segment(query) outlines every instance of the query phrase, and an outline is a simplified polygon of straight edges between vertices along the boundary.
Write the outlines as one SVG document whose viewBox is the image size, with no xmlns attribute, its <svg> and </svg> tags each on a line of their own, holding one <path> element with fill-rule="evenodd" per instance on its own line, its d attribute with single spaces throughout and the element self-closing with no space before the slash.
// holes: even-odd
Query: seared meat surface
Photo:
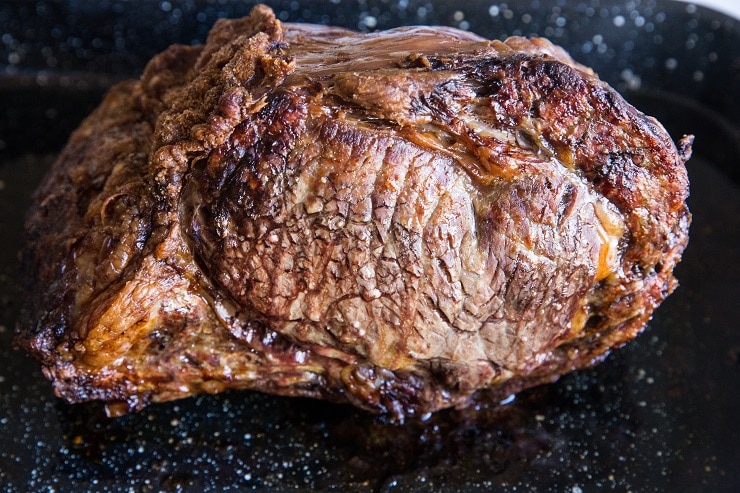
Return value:
<svg viewBox="0 0 740 493">
<path fill-rule="evenodd" d="M 491 41 L 449 28 L 412 27 L 368 34 L 321 26 L 281 24 L 267 7 L 257 7 L 247 19 L 218 21 L 204 46 L 173 46 L 152 60 L 140 79 L 114 86 L 98 109 L 76 131 L 38 191 L 28 219 L 23 264 L 28 277 L 28 301 L 16 340 L 39 359 L 58 395 L 73 403 L 97 398 L 110 402 L 110 413 L 139 409 L 149 403 L 235 388 L 334 400 L 399 417 L 419 415 L 449 406 L 463 406 L 480 390 L 497 399 L 599 361 L 610 351 L 635 337 L 676 284 L 672 272 L 688 240 L 687 178 L 684 164 L 690 153 L 691 137 L 684 138 L 677 147 L 657 121 L 638 112 L 587 68 L 575 63 L 563 50 L 542 39 Z"/>
</svg>

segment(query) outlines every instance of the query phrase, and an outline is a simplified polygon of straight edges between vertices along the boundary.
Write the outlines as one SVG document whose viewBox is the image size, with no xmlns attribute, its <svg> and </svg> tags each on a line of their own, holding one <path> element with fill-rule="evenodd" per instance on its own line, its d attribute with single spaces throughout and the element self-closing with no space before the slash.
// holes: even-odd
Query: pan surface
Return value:
<svg viewBox="0 0 740 493">
<path fill-rule="evenodd" d="M 514 35 L 542 35 L 565 47 L 578 61 L 590 66 L 641 110 L 658 118 L 676 140 L 688 132 L 697 135 L 694 156 L 689 163 L 693 220 L 690 244 L 676 273 L 682 285 L 657 311 L 646 332 L 594 369 L 566 376 L 554 384 L 526 391 L 504 406 L 482 403 L 477 409 L 441 411 L 424 422 L 391 423 L 346 406 L 246 392 L 231 392 L 151 406 L 140 413 L 108 420 L 99 404 L 68 405 L 57 400 L 35 361 L 10 347 L 21 298 L 17 257 L 25 212 L 33 190 L 74 127 L 98 104 L 105 89 L 114 81 L 138 75 L 149 57 L 173 42 L 200 43 L 216 18 L 246 15 L 254 2 L 147 0 L 139 2 L 7 2 L 0 6 L 0 234 L 0 491 L 196 491 L 482 492 L 487 491 L 740 491 L 740 391 L 740 332 L 735 312 L 740 288 L 740 22 L 712 10 L 671 1 L 635 0 L 630 2 L 545 0 L 501 3 L 386 0 L 308 2 L 268 1 L 282 20 L 341 25 L 366 31 L 410 24 L 442 24 L 467 29 L 493 39 Z"/>
</svg>

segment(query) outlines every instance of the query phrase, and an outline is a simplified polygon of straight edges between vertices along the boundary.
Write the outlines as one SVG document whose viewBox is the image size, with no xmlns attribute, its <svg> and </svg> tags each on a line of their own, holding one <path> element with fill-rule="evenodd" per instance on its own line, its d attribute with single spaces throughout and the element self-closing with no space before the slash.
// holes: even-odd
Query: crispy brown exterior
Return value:
<svg viewBox="0 0 740 493">
<path fill-rule="evenodd" d="M 204 47 L 173 46 L 152 60 L 140 79 L 115 86 L 96 111 L 76 131 L 37 192 L 27 223 L 23 262 L 29 295 L 16 341 L 39 359 L 57 394 L 71 402 L 99 399 L 124 404 L 113 410 L 139 409 L 148 403 L 234 388 L 331 399 L 404 418 L 467 402 L 481 389 L 494 399 L 590 365 L 637 335 L 676 283 L 672 271 L 688 240 L 688 183 L 684 164 L 690 153 L 690 137 L 675 146 L 658 122 L 638 112 L 591 72 L 544 39 L 488 41 L 454 29 L 408 28 L 368 35 L 315 26 L 281 25 L 267 7 L 257 7 L 247 19 L 218 21 Z"/>
</svg>

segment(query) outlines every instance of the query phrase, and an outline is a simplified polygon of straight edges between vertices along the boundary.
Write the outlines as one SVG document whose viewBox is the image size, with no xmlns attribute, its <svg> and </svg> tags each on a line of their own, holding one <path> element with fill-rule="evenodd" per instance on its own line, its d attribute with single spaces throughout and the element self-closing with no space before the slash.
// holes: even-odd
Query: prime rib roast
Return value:
<svg viewBox="0 0 740 493">
<path fill-rule="evenodd" d="M 266 6 L 257 6 L 247 18 L 217 21 L 204 46 L 173 46 L 152 59 L 141 77 L 113 87 L 96 110 L 77 129 L 37 191 L 27 222 L 23 264 L 28 299 L 18 329 L 17 344 L 37 357 L 59 396 L 70 402 L 106 400 L 111 415 L 140 409 L 149 403 L 232 389 L 254 389 L 275 394 L 323 398 L 402 418 L 469 403 L 474 398 L 497 399 L 595 363 L 639 333 L 663 299 L 677 287 L 672 271 L 688 241 L 687 173 L 691 136 L 674 143 L 659 122 L 637 111 L 591 71 L 545 39 L 512 38 L 495 42 L 452 28 L 408 27 L 367 34 L 332 27 L 280 23 Z"/>
</svg>

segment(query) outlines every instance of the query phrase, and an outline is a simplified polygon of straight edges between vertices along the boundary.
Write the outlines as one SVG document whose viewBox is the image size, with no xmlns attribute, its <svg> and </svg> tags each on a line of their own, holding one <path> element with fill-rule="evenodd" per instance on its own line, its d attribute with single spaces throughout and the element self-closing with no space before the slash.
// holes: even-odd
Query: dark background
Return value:
<svg viewBox="0 0 740 493">
<path fill-rule="evenodd" d="M 364 31 L 411 24 L 444 24 L 470 30 L 493 39 L 514 35 L 542 35 L 565 47 L 577 60 L 592 67 L 637 107 L 662 121 L 676 140 L 686 133 L 696 134 L 695 156 L 688 164 L 692 185 L 690 204 L 694 217 L 690 245 L 676 272 L 682 285 L 659 309 L 643 335 L 594 369 L 563 377 L 558 383 L 527 391 L 505 406 L 483 403 L 475 409 L 442 411 L 427 421 L 394 424 L 345 406 L 245 392 L 198 397 L 161 405 L 118 419 L 107 419 L 98 403 L 70 406 L 57 401 L 35 362 L 10 347 L 21 295 L 17 258 L 24 215 L 34 188 L 75 126 L 97 105 L 105 89 L 118 80 L 138 75 L 150 57 L 173 42 L 202 43 L 215 18 L 246 16 L 253 1 L 134 1 L 5 2 L 0 7 L 0 491 L 336 491 L 340 492 L 617 491 L 740 491 L 740 396 L 740 336 L 736 314 L 740 289 L 740 171 L 740 22 L 710 10 L 672 1 L 585 1 L 464 2 L 384 1 L 268 1 L 282 21 L 337 24 Z"/>
</svg>

